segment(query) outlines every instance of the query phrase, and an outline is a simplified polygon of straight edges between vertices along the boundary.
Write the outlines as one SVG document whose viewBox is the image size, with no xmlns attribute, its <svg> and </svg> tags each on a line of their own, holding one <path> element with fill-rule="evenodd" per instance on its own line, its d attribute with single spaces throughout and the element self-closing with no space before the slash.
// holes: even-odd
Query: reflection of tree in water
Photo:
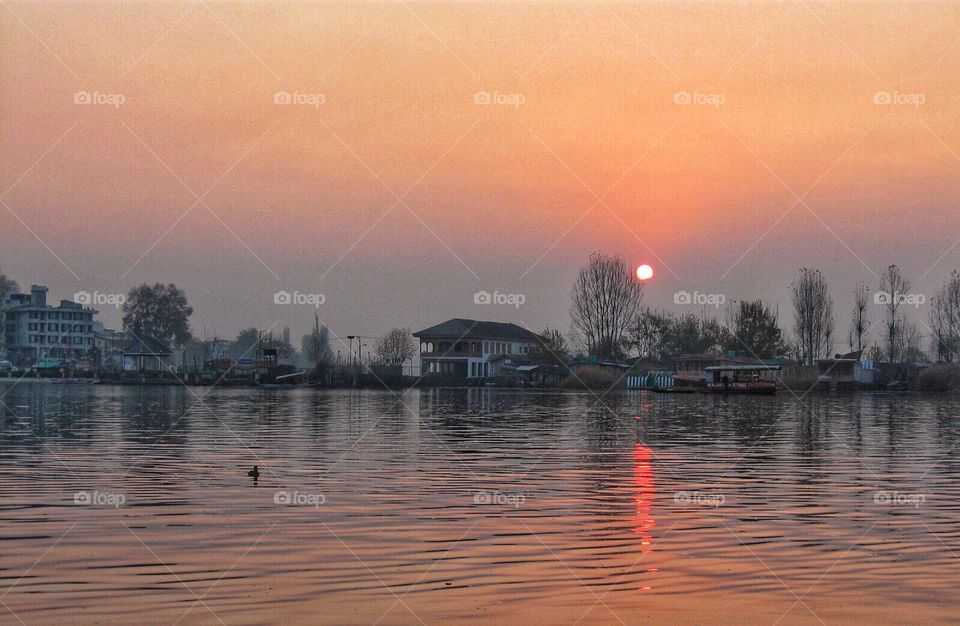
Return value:
<svg viewBox="0 0 960 626">
<path fill-rule="evenodd" d="M 936 440 L 940 447 L 947 455 L 954 456 L 954 452 L 958 449 L 958 441 L 960 441 L 960 423 L 957 419 L 957 408 L 955 403 L 946 403 L 942 402 L 935 405 L 934 417 L 936 432 Z"/>
<path fill-rule="evenodd" d="M 197 400 L 188 390 L 178 386 L 132 386 L 118 388 L 108 397 L 103 399 L 97 412 L 107 420 L 113 420 L 118 415 L 122 440 L 144 446 L 172 446 L 172 456 L 180 457 L 188 442 L 187 435 L 193 422 L 204 409 L 198 405 L 190 408 Z M 199 395 L 206 391 L 201 388 Z"/>
<path fill-rule="evenodd" d="M 796 405 L 795 411 L 796 415 L 795 446 L 802 454 L 798 456 L 798 462 L 808 464 L 815 461 L 816 457 L 813 453 L 821 452 L 830 445 L 830 434 L 829 425 L 823 402 L 805 399 Z"/>
</svg>

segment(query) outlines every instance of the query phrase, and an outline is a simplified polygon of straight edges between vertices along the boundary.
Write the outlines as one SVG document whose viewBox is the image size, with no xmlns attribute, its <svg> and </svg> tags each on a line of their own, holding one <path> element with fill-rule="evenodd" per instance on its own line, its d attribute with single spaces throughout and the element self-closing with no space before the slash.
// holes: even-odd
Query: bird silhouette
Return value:
<svg viewBox="0 0 960 626">
<path fill-rule="evenodd" d="M 248 471 L 247 475 L 253 478 L 255 482 L 259 477 L 260 476 L 260 472 L 258 468 L 259 467 L 255 465 L 252 470 Z"/>
</svg>

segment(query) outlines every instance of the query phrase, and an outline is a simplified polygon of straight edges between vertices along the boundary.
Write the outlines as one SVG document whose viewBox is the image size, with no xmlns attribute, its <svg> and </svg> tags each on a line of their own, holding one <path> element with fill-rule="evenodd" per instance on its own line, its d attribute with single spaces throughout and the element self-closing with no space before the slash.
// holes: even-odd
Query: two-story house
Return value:
<svg viewBox="0 0 960 626">
<path fill-rule="evenodd" d="M 421 373 L 426 376 L 437 375 L 461 378 L 480 378 L 494 375 L 490 360 L 498 355 L 527 355 L 538 347 L 538 335 L 515 324 L 455 318 L 414 333 L 420 344 Z"/>
</svg>

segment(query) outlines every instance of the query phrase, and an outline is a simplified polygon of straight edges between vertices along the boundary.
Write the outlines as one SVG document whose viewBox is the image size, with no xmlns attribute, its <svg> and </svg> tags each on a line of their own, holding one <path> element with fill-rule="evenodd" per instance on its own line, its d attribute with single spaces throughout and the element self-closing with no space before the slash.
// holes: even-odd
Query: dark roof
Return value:
<svg viewBox="0 0 960 626">
<path fill-rule="evenodd" d="M 854 351 L 846 353 L 841 354 L 839 353 L 835 354 L 834 359 L 839 360 L 855 360 L 859 361 L 862 356 L 862 350 L 860 351 Z"/>
<path fill-rule="evenodd" d="M 537 342 L 537 335 L 532 332 L 512 323 L 506 323 L 474 320 L 461 318 L 454 318 L 412 334 L 416 337 L 432 338 L 459 337 L 477 337 L 506 340 L 532 342 Z"/>
<path fill-rule="evenodd" d="M 142 338 L 135 338 L 125 347 L 123 352 L 125 355 L 138 356 L 142 355 L 149 356 L 169 356 L 172 352 L 161 342 L 151 337 L 146 337 Z"/>
</svg>

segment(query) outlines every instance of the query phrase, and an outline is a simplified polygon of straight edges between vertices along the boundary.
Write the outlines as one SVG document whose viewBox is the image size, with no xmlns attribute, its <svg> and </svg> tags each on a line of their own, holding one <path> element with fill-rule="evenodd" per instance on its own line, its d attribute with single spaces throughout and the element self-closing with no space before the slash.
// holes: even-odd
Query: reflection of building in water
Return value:
<svg viewBox="0 0 960 626">
<path fill-rule="evenodd" d="M 639 535 L 641 540 L 641 554 L 648 554 L 652 549 L 652 533 L 656 523 L 652 515 L 652 510 L 655 494 L 655 484 L 653 468 L 651 460 L 653 454 L 651 449 L 638 443 L 633 450 L 636 495 L 635 500 L 636 512 L 633 531 Z"/>
</svg>

